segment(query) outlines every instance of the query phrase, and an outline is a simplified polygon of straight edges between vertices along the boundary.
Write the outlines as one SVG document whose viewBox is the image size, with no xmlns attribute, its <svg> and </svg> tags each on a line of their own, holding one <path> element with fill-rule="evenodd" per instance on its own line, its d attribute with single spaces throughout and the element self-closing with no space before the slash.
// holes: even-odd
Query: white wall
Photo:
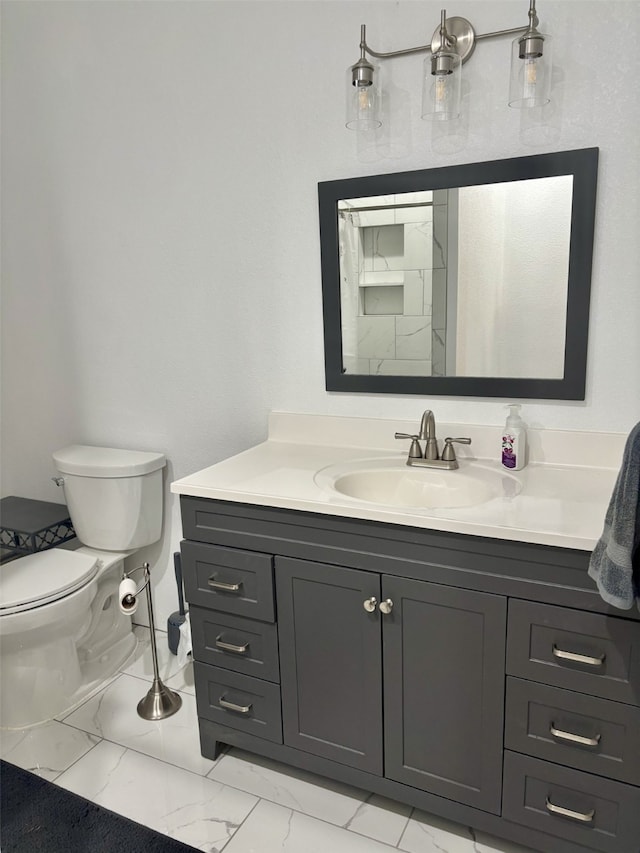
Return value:
<svg viewBox="0 0 640 853">
<path fill-rule="evenodd" d="M 192 472 L 263 439 L 269 409 L 416 419 L 428 404 L 440 420 L 500 424 L 504 401 L 329 394 L 324 391 L 317 181 L 592 146 L 601 148 L 586 402 L 526 402 L 522 413 L 530 424 L 543 427 L 628 431 L 640 416 L 640 290 L 638 180 L 639 3 L 608 0 L 539 0 L 542 27 L 554 34 L 557 66 L 548 139 L 537 146 L 526 116 L 507 107 L 509 39 L 481 42 L 466 68 L 466 109 L 461 135 L 429 138 L 431 127 L 419 120 L 421 56 L 410 56 L 383 66 L 396 107 L 387 131 L 387 151 L 358 149 L 355 135 L 344 129 L 344 72 L 358 58 L 359 24 L 366 22 L 371 46 L 382 51 L 427 41 L 438 25 L 440 5 L 433 2 L 303 2 L 151 2 L 8 2 L 2 7 L 3 185 L 3 494 L 60 500 L 50 480 L 52 450 L 74 441 L 165 451 L 170 461 L 168 480 Z M 168 493 L 165 537 L 149 556 L 157 563 L 159 623 L 176 606 L 170 558 L 180 539 L 177 502 Z M 526 23 L 527 2 L 459 1 L 449 13 L 470 17 L 479 33 Z M 602 32 L 616 33 L 613 66 L 603 51 Z"/>
</svg>

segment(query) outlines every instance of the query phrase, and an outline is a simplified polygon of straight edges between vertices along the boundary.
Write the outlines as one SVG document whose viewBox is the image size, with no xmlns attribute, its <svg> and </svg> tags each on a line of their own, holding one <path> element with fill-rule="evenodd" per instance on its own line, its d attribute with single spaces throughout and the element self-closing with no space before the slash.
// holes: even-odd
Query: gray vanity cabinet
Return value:
<svg viewBox="0 0 640 853">
<path fill-rule="evenodd" d="M 182 497 L 184 582 L 191 613 L 196 698 L 202 755 L 215 760 L 227 744 L 367 790 L 546 853 L 640 853 L 640 614 L 635 610 L 622 614 L 603 603 L 587 573 L 587 552 L 199 498 Z"/>
<path fill-rule="evenodd" d="M 506 598 L 454 589 L 435 584 L 287 558 L 276 558 L 275 569 L 280 649 L 283 733 L 284 744 L 382 776 L 402 783 L 496 813 L 500 811 L 501 794 Z"/>
</svg>

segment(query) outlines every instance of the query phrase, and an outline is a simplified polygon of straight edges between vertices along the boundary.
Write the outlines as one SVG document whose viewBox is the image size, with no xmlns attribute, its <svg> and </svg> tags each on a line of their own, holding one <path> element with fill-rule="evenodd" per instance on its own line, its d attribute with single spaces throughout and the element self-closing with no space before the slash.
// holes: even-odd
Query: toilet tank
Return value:
<svg viewBox="0 0 640 853">
<path fill-rule="evenodd" d="M 65 498 L 77 537 L 85 546 L 108 551 L 122 551 L 140 548 L 158 540 L 161 534 L 163 493 L 162 470 L 166 463 L 165 455 L 160 453 L 77 445 L 73 445 L 54 452 L 53 457 L 57 469 L 63 477 Z"/>
</svg>

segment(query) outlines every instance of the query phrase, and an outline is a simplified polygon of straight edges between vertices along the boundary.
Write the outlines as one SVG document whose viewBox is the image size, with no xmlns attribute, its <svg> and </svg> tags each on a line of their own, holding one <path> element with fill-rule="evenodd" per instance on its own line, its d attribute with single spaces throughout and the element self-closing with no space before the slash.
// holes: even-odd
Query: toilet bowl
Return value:
<svg viewBox="0 0 640 853">
<path fill-rule="evenodd" d="M 0 573 L 0 728 L 26 728 L 66 714 L 100 687 L 122 667 L 137 647 L 130 617 L 119 611 L 118 592 L 125 558 L 160 538 L 162 514 L 162 468 L 166 464 L 163 454 L 97 448 L 75 445 L 53 455 L 62 478 L 72 522 L 83 545 L 74 551 L 55 548 L 23 557 L 4 565 Z"/>
</svg>

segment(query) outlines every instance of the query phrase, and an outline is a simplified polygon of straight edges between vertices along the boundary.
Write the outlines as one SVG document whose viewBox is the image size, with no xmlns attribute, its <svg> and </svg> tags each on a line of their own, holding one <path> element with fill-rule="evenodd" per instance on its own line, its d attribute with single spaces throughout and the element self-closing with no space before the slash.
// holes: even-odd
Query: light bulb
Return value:
<svg viewBox="0 0 640 853">
<path fill-rule="evenodd" d="M 370 107 L 369 86 L 358 86 L 358 111 L 367 111 Z"/>
<path fill-rule="evenodd" d="M 520 108 L 545 106 L 550 100 L 550 94 L 552 74 L 552 40 L 550 36 L 537 33 L 526 39 L 520 37 L 515 39 L 512 44 L 511 70 L 508 102 L 510 106 Z"/>
<path fill-rule="evenodd" d="M 439 52 L 430 58 L 426 58 L 423 65 L 422 119 L 434 119 L 440 121 L 454 119 L 460 115 L 461 92 L 461 61 L 458 55 L 452 52 Z"/>
<path fill-rule="evenodd" d="M 525 62 L 525 74 L 527 83 L 535 85 L 537 78 L 537 58 L 528 58 Z"/>
<path fill-rule="evenodd" d="M 537 73 L 538 65 L 537 58 L 527 58 L 524 62 L 524 82 L 523 97 L 528 98 L 535 99 L 537 80 Z"/>
<path fill-rule="evenodd" d="M 346 127 L 352 130 L 361 131 L 367 131 L 374 130 L 381 126 L 380 111 L 380 93 L 373 79 L 373 67 L 370 74 L 359 78 L 354 75 L 354 66 L 347 70 L 346 81 Z"/>
<path fill-rule="evenodd" d="M 447 93 L 447 78 L 443 75 L 437 75 L 434 84 L 434 97 L 436 109 L 443 109 L 446 101 Z"/>
</svg>

